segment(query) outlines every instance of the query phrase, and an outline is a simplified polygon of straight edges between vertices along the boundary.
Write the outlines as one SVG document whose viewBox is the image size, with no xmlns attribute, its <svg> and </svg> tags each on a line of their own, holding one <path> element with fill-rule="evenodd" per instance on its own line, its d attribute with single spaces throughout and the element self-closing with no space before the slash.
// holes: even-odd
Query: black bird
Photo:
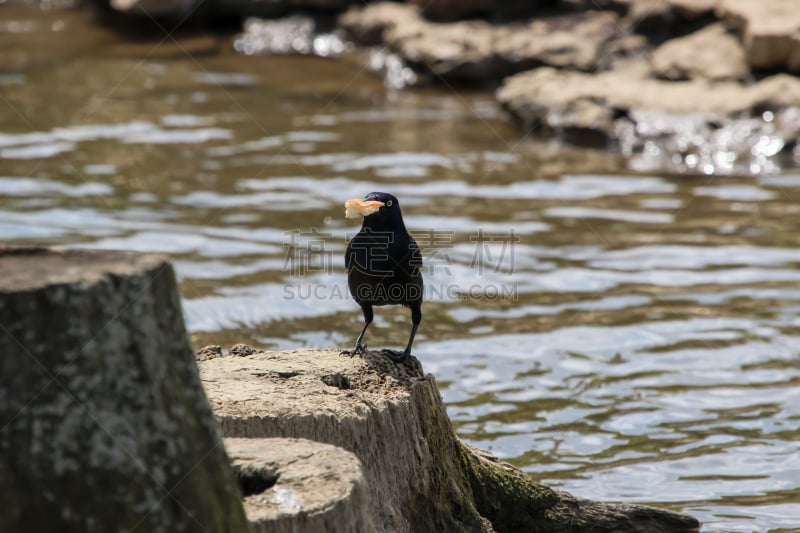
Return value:
<svg viewBox="0 0 800 533">
<path fill-rule="evenodd" d="M 347 218 L 363 217 L 362 229 L 349 243 L 345 255 L 345 262 L 348 278 L 349 291 L 363 311 L 364 325 L 352 349 L 341 352 L 350 356 L 363 353 L 367 346 L 361 341 L 373 318 L 373 306 L 402 305 L 411 308 L 412 329 L 405 351 L 382 349 L 382 353 L 399 363 L 405 362 L 410 355 L 415 335 L 421 319 L 421 308 L 423 292 L 423 283 L 421 271 L 422 263 L 419 247 L 406 230 L 397 198 L 388 193 L 372 192 L 365 196 L 364 200 L 354 199 L 345 202 Z"/>
</svg>

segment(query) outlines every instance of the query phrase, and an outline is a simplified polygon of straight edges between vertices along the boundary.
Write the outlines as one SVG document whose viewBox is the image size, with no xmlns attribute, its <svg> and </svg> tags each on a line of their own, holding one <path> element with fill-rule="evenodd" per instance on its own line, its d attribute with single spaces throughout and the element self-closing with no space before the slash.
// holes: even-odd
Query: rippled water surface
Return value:
<svg viewBox="0 0 800 533">
<path fill-rule="evenodd" d="M 196 346 L 242 342 L 275 349 L 303 346 L 344 347 L 352 343 L 362 316 L 346 292 L 342 258 L 346 237 L 358 228 L 343 216 L 343 200 L 377 189 L 396 193 L 424 252 L 427 303 L 415 353 L 440 381 L 449 410 L 462 437 L 520 466 L 544 482 L 592 499 L 649 503 L 689 512 L 703 521 L 706 532 L 785 531 L 800 529 L 800 174 L 739 177 L 631 175 L 628 162 L 608 152 L 577 149 L 522 136 L 496 107 L 491 95 L 438 89 L 390 91 L 355 64 L 305 57 L 245 57 L 234 53 L 228 36 L 130 43 L 93 26 L 85 14 L 0 7 L 0 43 L 6 51 L 0 82 L 0 233 L 7 242 L 167 252 L 180 278 L 187 322 Z M 381 308 L 366 340 L 372 345 L 404 345 L 410 325 L 407 310 Z"/>
</svg>

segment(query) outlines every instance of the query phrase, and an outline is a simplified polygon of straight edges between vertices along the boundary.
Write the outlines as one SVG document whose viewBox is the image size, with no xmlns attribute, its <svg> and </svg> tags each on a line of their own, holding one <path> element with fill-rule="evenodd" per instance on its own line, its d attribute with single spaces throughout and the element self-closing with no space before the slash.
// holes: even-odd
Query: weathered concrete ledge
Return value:
<svg viewBox="0 0 800 533">
<path fill-rule="evenodd" d="M 244 507 L 253 533 L 313 533 L 363 531 L 376 531 L 367 507 L 367 489 L 359 460 L 353 454 L 333 445 L 302 439 L 273 438 L 269 439 L 251 439 L 227 438 L 225 445 L 240 483 L 244 499 Z"/>
<path fill-rule="evenodd" d="M 408 365 L 395 365 L 380 354 L 369 352 L 362 358 L 347 358 L 332 350 L 304 350 L 250 353 L 239 346 L 233 355 L 213 357 L 219 350 L 204 350 L 199 366 L 202 381 L 225 437 L 241 439 L 297 438 L 326 443 L 352 453 L 360 462 L 366 487 L 363 498 L 339 498 L 345 514 L 365 517 L 340 528 L 336 531 L 452 531 L 623 532 L 672 533 L 697 531 L 698 523 L 692 517 L 664 510 L 634 505 L 604 504 L 581 499 L 536 483 L 525 473 L 461 442 L 451 426 L 433 376 L 424 374 L 416 358 Z M 331 457 L 332 464 L 322 465 L 319 479 L 323 482 L 332 472 L 354 481 L 359 476 L 352 474 L 353 461 Z M 294 513 L 299 521 L 315 514 L 300 508 Z M 291 451 L 282 448 L 280 463 Z M 274 499 L 275 495 L 263 492 L 262 499 Z M 264 522 L 262 531 L 277 531 Z M 370 524 L 370 528 L 359 528 L 359 524 Z"/>
<path fill-rule="evenodd" d="M 213 417 L 199 380 L 195 361 L 185 330 L 174 273 L 163 256 L 137 253 L 6 247 L 0 246 L 0 463 L 0 491 L 5 505 L 0 517 L 0 532 L 105 532 L 116 531 L 183 532 L 206 531 L 238 533 L 248 528 L 240 496 Z"/>
</svg>

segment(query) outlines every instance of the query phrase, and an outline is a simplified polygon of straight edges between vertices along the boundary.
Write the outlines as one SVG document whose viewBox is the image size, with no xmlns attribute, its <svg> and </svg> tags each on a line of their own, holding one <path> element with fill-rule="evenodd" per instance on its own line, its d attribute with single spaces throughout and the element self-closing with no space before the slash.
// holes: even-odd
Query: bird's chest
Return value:
<svg viewBox="0 0 800 533">
<path fill-rule="evenodd" d="M 407 276 L 409 268 L 410 244 L 408 239 L 403 236 L 390 232 L 379 234 L 359 234 L 354 237 L 348 248 L 348 272 L 379 278 L 392 279 Z"/>
</svg>

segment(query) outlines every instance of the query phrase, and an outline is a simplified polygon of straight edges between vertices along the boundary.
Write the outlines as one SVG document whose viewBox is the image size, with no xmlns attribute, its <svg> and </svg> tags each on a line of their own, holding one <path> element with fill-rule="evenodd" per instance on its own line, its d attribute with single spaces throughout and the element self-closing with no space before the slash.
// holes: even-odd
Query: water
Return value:
<svg viewBox="0 0 800 533">
<path fill-rule="evenodd" d="M 800 173 L 747 177 L 636 175 L 627 160 L 609 152 L 577 149 L 520 135 L 485 93 L 456 93 L 444 88 L 392 91 L 348 60 L 237 55 L 230 38 L 209 36 L 131 44 L 92 24 L 86 13 L 0 7 L 0 43 L 6 51 L 0 85 L 0 233 L 10 243 L 155 251 L 170 254 L 178 274 L 194 345 L 248 343 L 276 350 L 301 346 L 349 347 L 361 325 L 361 314 L 346 292 L 342 258 L 346 237 L 358 228 L 343 216 L 343 200 L 377 189 L 396 193 L 424 251 L 427 299 L 415 353 L 439 379 L 451 417 L 464 438 L 516 464 L 544 482 L 592 499 L 646 503 L 688 512 L 703 520 L 705 532 L 783 531 L 800 529 L 800 288 Z M 403 346 L 410 326 L 407 310 L 380 308 L 366 340 L 373 346 Z"/>
</svg>

